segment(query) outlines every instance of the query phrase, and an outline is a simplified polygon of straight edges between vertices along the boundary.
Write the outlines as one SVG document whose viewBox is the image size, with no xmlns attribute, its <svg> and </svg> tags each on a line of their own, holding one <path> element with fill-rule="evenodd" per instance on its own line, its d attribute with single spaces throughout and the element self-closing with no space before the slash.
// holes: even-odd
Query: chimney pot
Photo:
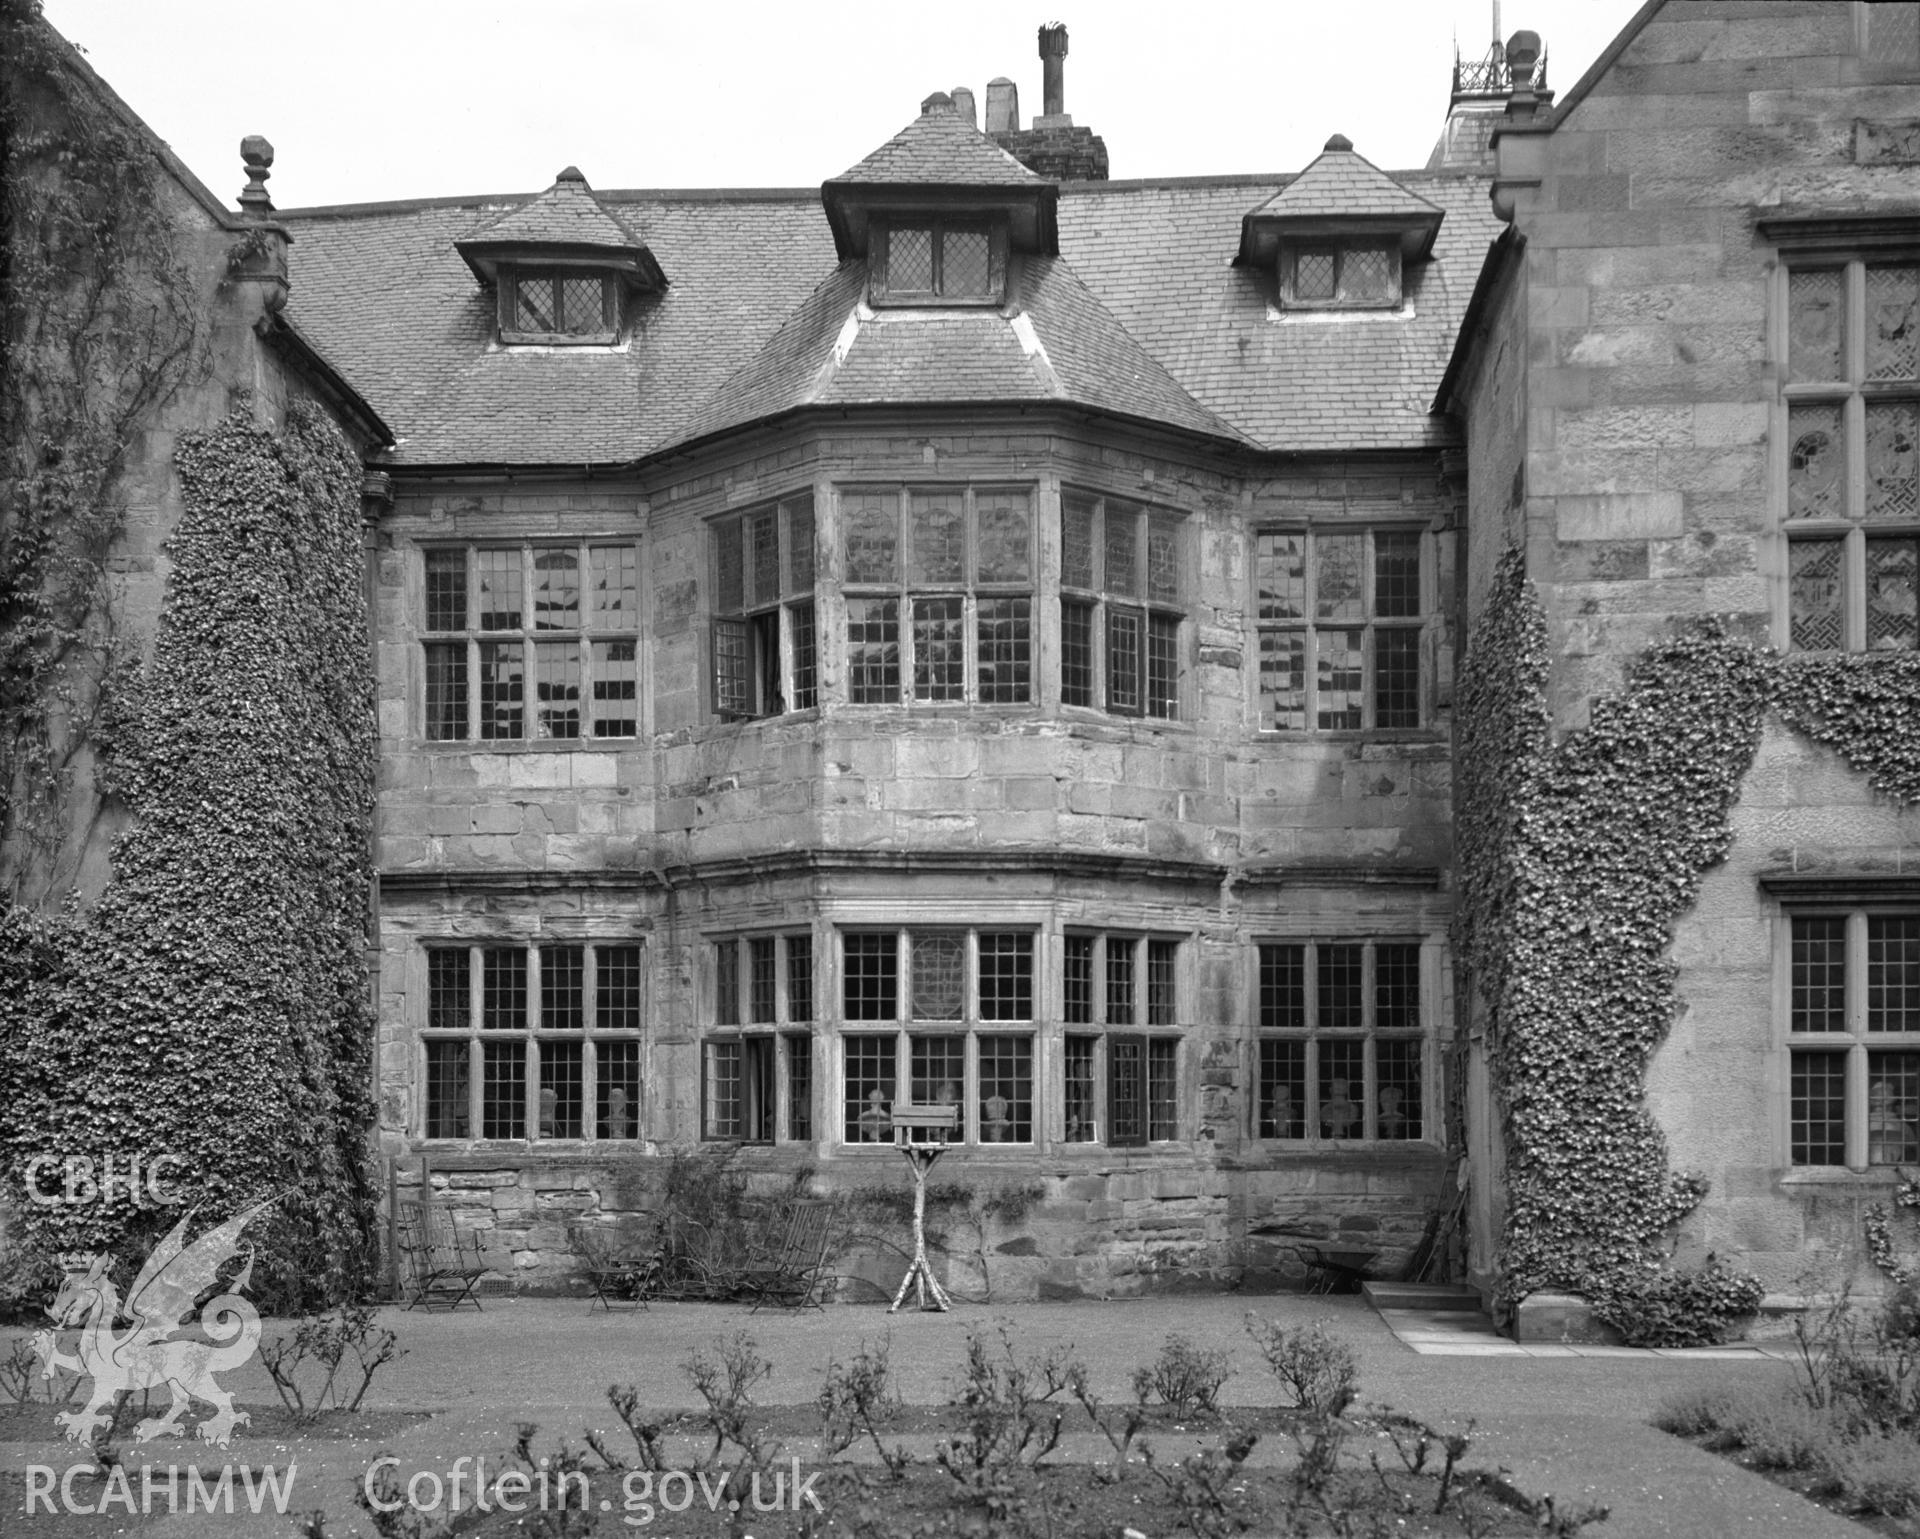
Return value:
<svg viewBox="0 0 1920 1539">
<path fill-rule="evenodd" d="M 237 198 L 244 213 L 259 217 L 270 215 L 275 211 L 264 184 L 270 176 L 270 169 L 274 161 L 274 148 L 264 136 L 248 135 L 241 140 L 240 151 L 249 181 Z"/>
<path fill-rule="evenodd" d="M 1018 96 L 1016 83 L 1005 77 L 997 77 L 987 83 L 986 94 L 985 130 L 989 134 L 1015 133 L 1020 131 Z"/>
<path fill-rule="evenodd" d="M 1344 135 L 1336 133 L 1327 140 L 1324 146 L 1324 151 L 1332 151 L 1349 152 L 1353 150 L 1353 142 Z"/>
<path fill-rule="evenodd" d="M 569 165 L 562 169 L 556 178 L 556 183 L 573 182 L 586 186 L 586 179 L 577 166 Z"/>
<path fill-rule="evenodd" d="M 1054 23 L 1040 27 L 1038 34 L 1038 50 L 1043 63 L 1043 111 L 1048 118 L 1065 116 L 1064 97 L 1064 60 L 1068 52 L 1068 34 L 1064 24 Z"/>
<path fill-rule="evenodd" d="M 975 95 L 969 87 L 959 85 L 950 93 L 955 111 L 969 126 L 977 126 L 977 111 Z"/>
<path fill-rule="evenodd" d="M 954 109 L 953 99 L 944 91 L 937 91 L 924 99 L 921 104 L 921 115 L 950 115 Z"/>
</svg>

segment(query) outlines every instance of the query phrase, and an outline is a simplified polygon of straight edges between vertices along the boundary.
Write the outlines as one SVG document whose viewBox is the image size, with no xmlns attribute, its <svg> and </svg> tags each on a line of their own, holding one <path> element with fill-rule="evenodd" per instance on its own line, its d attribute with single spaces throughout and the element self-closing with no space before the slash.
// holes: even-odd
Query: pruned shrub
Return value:
<svg viewBox="0 0 1920 1539">
<path fill-rule="evenodd" d="M 1156 1401 L 1179 1415 L 1203 1415 L 1217 1412 L 1217 1395 L 1232 1371 L 1228 1354 L 1224 1350 L 1198 1348 L 1185 1334 L 1169 1333 L 1155 1362 L 1136 1368 L 1131 1382 L 1137 1402 L 1144 1406 Z"/>
<path fill-rule="evenodd" d="M 1291 1331 L 1277 1323 L 1250 1312 L 1245 1317 L 1246 1328 L 1269 1367 L 1299 1407 L 1324 1416 L 1337 1417 L 1344 1413 L 1357 1394 L 1357 1365 L 1352 1349 L 1317 1321 Z"/>
</svg>

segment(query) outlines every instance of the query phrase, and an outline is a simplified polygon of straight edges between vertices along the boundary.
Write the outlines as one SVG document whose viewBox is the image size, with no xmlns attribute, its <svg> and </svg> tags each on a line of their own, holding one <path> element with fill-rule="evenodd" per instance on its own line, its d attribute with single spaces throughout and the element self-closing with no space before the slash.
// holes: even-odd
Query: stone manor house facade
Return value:
<svg viewBox="0 0 1920 1539">
<path fill-rule="evenodd" d="M 1576 732 L 1642 648 L 1705 613 L 1781 650 L 1908 651 L 1920 643 L 1920 6 L 1651 0 L 1580 81 L 1549 91 L 1530 33 L 1461 70 L 1429 165 L 1388 171 L 1338 133 L 1307 166 L 1274 175 L 1109 180 L 1107 146 L 1063 110 L 1064 31 L 1042 31 L 1046 109 L 1024 127 L 1012 83 L 927 95 L 893 139 L 808 191 L 603 190 L 572 166 L 539 193 L 274 212 L 256 177 L 242 215 L 285 255 L 284 308 L 261 307 L 292 385 L 327 400 L 367 443 L 370 595 L 379 693 L 378 1149 L 410 1169 L 424 1153 L 500 1273 L 537 1286 L 565 1276 L 567 1219 L 620 1207 L 644 1162 L 675 1146 L 726 1145 L 768 1187 L 804 1170 L 822 1191 L 903 1179 L 884 1113 L 895 1103 L 956 1107 L 954 1180 L 1041 1187 L 1043 1200 L 997 1239 L 995 1285 L 1042 1297 L 1297 1280 L 1299 1237 L 1369 1250 L 1390 1274 L 1427 1235 L 1478 1286 L 1498 1281 L 1502 1102 L 1478 1047 L 1480 1008 L 1456 950 L 1455 682 L 1502 553 L 1517 548 L 1548 619 L 1554 727 Z M 1715 1250 L 1786 1292 L 1808 1252 L 1858 1257 L 1860 1216 L 1920 1150 L 1920 821 L 1838 755 L 1770 719 L 1734 810 L 1734 847 L 1673 936 L 1681 1014 L 1647 1074 L 1648 1105 L 1675 1158 L 1710 1184 L 1677 1241 L 1683 1256 Z"/>
</svg>

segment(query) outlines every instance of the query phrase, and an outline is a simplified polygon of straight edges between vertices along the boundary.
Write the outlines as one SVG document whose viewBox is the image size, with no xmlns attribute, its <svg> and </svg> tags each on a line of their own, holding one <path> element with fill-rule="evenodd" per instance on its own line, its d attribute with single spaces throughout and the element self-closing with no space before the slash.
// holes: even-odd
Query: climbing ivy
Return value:
<svg viewBox="0 0 1920 1539">
<path fill-rule="evenodd" d="M 372 1204 L 363 1164 L 371 1113 L 371 1024 L 366 975 L 374 737 L 360 542 L 359 463 L 341 435 L 317 410 L 296 406 L 282 435 L 259 431 L 240 413 L 212 432 L 183 435 L 176 453 L 185 511 L 168 545 L 174 566 L 151 669 L 121 704 L 123 721 L 103 777 L 131 814 L 107 886 L 90 914 L 6 921 L 38 954 L 23 971 L 38 981 L 0 1019 L 12 1042 L 6 1146 L 14 1182 L 34 1155 L 171 1154 L 184 1163 L 178 1183 L 214 1213 L 271 1191 L 284 1193 L 256 1272 L 283 1303 L 338 1297 L 361 1275 Z M 26 1220 L 45 1245 L 138 1247 L 171 1218 L 118 1201 L 73 1208 L 28 1208 Z"/>
<path fill-rule="evenodd" d="M 75 793 L 75 771 L 100 733 L 100 713 L 129 646 L 117 632 L 106 558 L 125 525 L 122 475 L 129 446 L 161 406 L 206 366 L 202 293 L 179 254 L 160 161 L 153 146 L 85 76 L 68 46 L 41 19 L 38 0 L 0 0 L 0 288 L 5 356 L 0 359 L 0 883 L 21 898 L 63 891 L 88 828 L 71 826 L 75 808 L 93 803 Z"/>
<path fill-rule="evenodd" d="M 1705 1194 L 1701 1178 L 1670 1170 L 1665 1140 L 1644 1106 L 1645 1069 L 1676 1013 L 1675 968 L 1666 955 L 1675 918 L 1697 898 L 1701 878 L 1731 847 L 1731 810 L 1769 709 L 1839 752 L 1886 794 L 1910 803 L 1920 792 L 1920 657 L 1780 657 L 1731 637 L 1716 621 L 1651 647 L 1632 663 L 1620 693 L 1594 700 L 1588 727 L 1554 738 L 1547 703 L 1547 621 L 1516 549 L 1503 556 L 1464 664 L 1459 701 L 1461 949 L 1478 996 L 1503 1123 L 1508 1185 L 1501 1288 L 1510 1300 L 1544 1288 L 1582 1292 L 1605 1306 L 1658 1291 L 1664 1236 Z"/>
</svg>

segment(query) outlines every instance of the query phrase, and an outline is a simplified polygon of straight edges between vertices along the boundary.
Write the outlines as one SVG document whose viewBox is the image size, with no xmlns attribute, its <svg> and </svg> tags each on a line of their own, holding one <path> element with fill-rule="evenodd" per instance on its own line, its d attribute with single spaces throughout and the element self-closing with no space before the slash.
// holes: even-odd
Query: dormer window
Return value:
<svg viewBox="0 0 1920 1539">
<path fill-rule="evenodd" d="M 1399 247 L 1371 246 L 1347 247 L 1310 246 L 1287 251 L 1282 262 L 1282 301 L 1290 307 L 1308 308 L 1389 307 L 1399 304 L 1401 295 Z"/>
<path fill-rule="evenodd" d="M 502 272 L 500 324 L 503 342 L 573 344 L 612 343 L 619 330 L 619 288 L 610 274 L 571 268 L 516 267 Z"/>
<path fill-rule="evenodd" d="M 947 217 L 920 219 L 908 217 L 890 221 L 880 238 L 872 273 L 871 294 L 874 303 L 899 305 L 994 304 L 1000 300 L 1006 263 L 1004 233 L 985 222 Z"/>
</svg>

